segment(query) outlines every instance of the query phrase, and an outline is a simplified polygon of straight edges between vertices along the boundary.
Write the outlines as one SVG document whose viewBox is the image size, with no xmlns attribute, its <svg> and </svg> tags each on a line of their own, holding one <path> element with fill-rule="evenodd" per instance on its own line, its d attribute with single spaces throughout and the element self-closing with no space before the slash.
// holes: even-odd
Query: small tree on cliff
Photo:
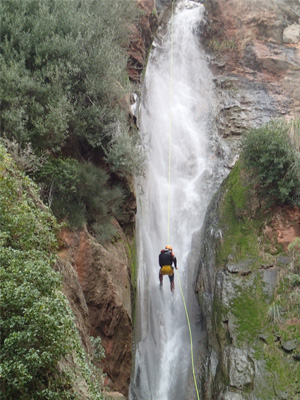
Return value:
<svg viewBox="0 0 300 400">
<path fill-rule="evenodd" d="M 50 205 L 58 218 L 66 220 L 73 226 L 86 224 L 104 241 L 114 234 L 109 223 L 112 215 L 117 218 L 124 194 L 115 181 L 110 180 L 109 169 L 123 174 L 136 172 L 141 163 L 137 132 L 129 126 L 127 113 L 120 106 L 129 90 L 129 80 L 126 70 L 128 57 L 125 49 L 129 42 L 130 26 L 139 14 L 136 2 L 132 0 L 50 0 L 2 0 L 0 4 L 0 70 L 1 136 L 5 137 L 4 143 L 12 154 L 19 159 L 18 165 L 22 167 L 40 184 L 43 201 Z"/>
<path fill-rule="evenodd" d="M 242 158 L 247 171 L 256 184 L 258 196 L 267 200 L 272 203 L 289 204 L 294 204 L 300 206 L 300 153 L 299 149 L 300 127 L 299 121 L 288 123 L 280 121 L 272 121 L 266 125 L 258 129 L 252 130 L 246 137 L 243 144 Z"/>
</svg>

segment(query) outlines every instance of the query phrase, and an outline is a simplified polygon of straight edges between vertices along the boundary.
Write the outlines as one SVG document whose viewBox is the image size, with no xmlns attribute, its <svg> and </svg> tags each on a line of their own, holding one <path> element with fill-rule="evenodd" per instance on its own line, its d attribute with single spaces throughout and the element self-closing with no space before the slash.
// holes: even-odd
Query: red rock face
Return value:
<svg viewBox="0 0 300 400">
<path fill-rule="evenodd" d="M 145 64 L 147 55 L 147 51 L 150 47 L 153 37 L 153 32 L 157 23 L 157 19 L 153 13 L 154 5 L 154 0 L 138 0 L 137 2 L 139 7 L 142 11 L 142 16 L 140 19 L 138 26 L 131 26 L 131 39 L 128 52 L 129 56 L 128 66 L 127 68 L 130 80 L 133 82 L 140 82 L 140 78 Z"/>
<path fill-rule="evenodd" d="M 300 41 L 297 42 L 299 28 L 300 9 L 298 0 L 266 0 L 262 1 L 258 0 L 245 1 L 241 0 L 206 0 L 205 4 L 208 14 L 208 23 L 204 33 L 207 50 L 212 54 L 211 68 L 216 78 L 216 85 L 221 97 L 226 100 L 224 105 L 221 100 L 219 119 L 219 128 L 224 137 L 240 135 L 254 127 L 258 127 L 272 119 L 284 116 L 287 120 L 300 116 Z M 272 221 L 265 227 L 265 235 L 274 243 L 274 252 L 277 243 L 282 244 L 285 250 L 296 237 L 300 237 L 300 214 L 298 208 L 288 207 L 284 207 L 274 210 Z M 287 32 L 291 31 L 297 32 L 289 39 Z"/>
<path fill-rule="evenodd" d="M 127 396 L 129 387 L 131 368 L 132 326 L 131 313 L 130 268 L 126 250 L 126 237 L 119 228 L 120 240 L 114 244 L 108 244 L 107 248 L 99 244 L 86 230 L 82 229 L 76 232 L 63 231 L 61 236 L 66 246 L 61 253 L 61 257 L 69 261 L 77 273 L 80 289 L 83 293 L 86 306 L 86 315 L 88 312 L 88 321 L 85 328 L 86 335 L 85 342 L 89 342 L 89 336 L 101 337 L 106 356 L 101 366 L 107 377 L 106 384 Z M 68 298 L 72 303 L 72 299 L 67 293 Z M 77 305 L 71 304 L 73 309 Z"/>
<path fill-rule="evenodd" d="M 273 210 L 272 214 L 273 214 L 272 220 L 265 226 L 264 233 L 267 238 L 275 245 L 278 243 L 282 245 L 285 251 L 288 249 L 288 245 L 294 241 L 295 239 L 300 237 L 300 211 L 298 207 L 291 207 L 285 206 Z"/>
<path fill-rule="evenodd" d="M 238 111 L 232 115 L 232 110 L 221 109 L 224 136 L 243 134 L 248 128 L 256 127 L 266 122 L 271 118 L 282 116 L 293 118 L 300 115 L 300 42 L 295 43 L 295 36 L 288 42 L 285 32 L 291 26 L 299 26 L 300 9 L 298 0 L 287 1 L 283 0 L 266 0 L 262 1 L 256 0 L 247 1 L 239 0 L 208 0 L 204 2 L 208 12 L 208 22 L 205 42 L 213 55 L 211 65 L 217 81 L 221 80 L 223 96 L 224 94 L 224 81 L 227 80 L 233 91 L 227 90 L 231 103 L 237 103 Z M 240 118 L 239 126 L 235 126 L 235 121 L 243 113 L 246 119 Z M 242 92 L 240 97 L 237 96 L 240 88 Z M 254 104 L 256 98 L 258 103 Z"/>
</svg>

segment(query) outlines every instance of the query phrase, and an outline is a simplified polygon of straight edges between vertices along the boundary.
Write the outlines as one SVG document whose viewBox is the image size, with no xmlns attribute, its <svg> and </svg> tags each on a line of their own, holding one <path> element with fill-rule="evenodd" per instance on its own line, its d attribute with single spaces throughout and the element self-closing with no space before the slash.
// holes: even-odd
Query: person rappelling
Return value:
<svg viewBox="0 0 300 400">
<path fill-rule="evenodd" d="M 172 250 L 171 246 L 168 245 L 160 252 L 159 257 L 159 267 L 160 265 L 159 277 L 160 287 L 162 287 L 163 283 L 163 275 L 167 275 L 169 276 L 170 284 L 170 288 L 173 293 L 174 289 L 174 268 L 177 269 L 177 260 Z M 174 267 L 173 266 L 172 265 L 174 264 Z"/>
</svg>

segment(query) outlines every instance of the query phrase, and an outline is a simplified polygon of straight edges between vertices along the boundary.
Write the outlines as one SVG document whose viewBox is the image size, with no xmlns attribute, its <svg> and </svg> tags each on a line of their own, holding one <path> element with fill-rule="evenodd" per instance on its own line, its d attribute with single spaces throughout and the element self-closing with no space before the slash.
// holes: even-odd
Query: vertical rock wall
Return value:
<svg viewBox="0 0 300 400">
<path fill-rule="evenodd" d="M 233 187 L 228 179 L 216 195 L 207 213 L 196 288 L 202 312 L 202 317 L 207 330 L 207 354 L 202 354 L 202 400 L 224 400 L 299 399 L 299 393 L 288 387 L 295 384 L 288 379 L 297 380 L 297 355 L 291 349 L 284 350 L 283 338 L 277 333 L 264 330 L 267 326 L 268 311 L 274 312 L 273 297 L 278 289 L 278 281 L 289 267 L 290 260 L 284 255 L 276 257 L 279 246 L 285 252 L 289 243 L 300 236 L 299 208 L 284 208 L 272 209 L 273 215 L 264 221 L 260 221 L 264 228 L 252 235 L 250 223 L 254 217 L 249 210 L 256 210 L 255 199 L 250 197 L 250 204 L 244 204 L 245 210 L 234 207 L 230 209 L 226 202 Z M 233 152 L 238 152 L 238 139 L 252 128 L 259 127 L 273 118 L 283 117 L 287 120 L 300 117 L 300 0 L 249 0 L 204 0 L 207 13 L 207 22 L 201 34 L 201 40 L 209 55 L 209 62 L 215 78 L 216 90 L 219 96 L 219 111 L 217 119 L 217 129 L 230 145 Z M 230 215 L 236 227 L 241 224 L 242 235 L 239 241 L 234 235 L 234 231 L 224 224 L 224 215 Z M 293 371 L 293 378 L 286 378 L 287 386 L 279 382 L 284 373 L 276 359 L 278 355 L 282 362 L 282 368 Z M 299 317 L 286 322 L 286 330 L 298 329 Z M 248 245 L 255 250 L 241 257 L 240 249 Z M 237 204 L 241 200 L 231 195 L 231 205 Z M 271 370 L 267 365 L 273 356 L 273 364 Z"/>
<path fill-rule="evenodd" d="M 220 99 L 220 106 L 218 123 L 220 132 L 224 137 L 233 137 L 242 134 L 252 127 L 257 127 L 274 117 L 295 118 L 300 112 L 300 5 L 298 0 L 271 0 L 257 1 L 229 0 L 225 1 L 217 0 L 206 0 L 204 3 L 208 13 L 208 21 L 204 33 L 204 43 L 210 56 L 210 64 L 215 76 L 215 81 Z"/>
<path fill-rule="evenodd" d="M 297 332 L 300 322 L 299 308 L 293 309 L 293 302 L 289 303 L 289 296 L 297 296 L 298 289 L 290 287 L 286 278 L 292 269 L 292 261 L 286 254 L 287 246 L 300 236 L 300 210 L 296 207 L 277 207 L 263 213 L 258 209 L 255 197 L 246 196 L 242 199 L 246 189 L 239 166 L 235 167 L 216 195 L 206 215 L 200 264 L 196 284 L 196 288 L 204 322 L 207 330 L 207 353 L 203 352 L 201 367 L 201 388 L 203 400 L 258 400 L 267 399 L 298 400 L 300 396 L 298 392 L 300 371 L 298 356 L 300 349 L 300 341 Z M 286 286 L 274 302 L 275 297 L 281 289 L 283 282 Z M 284 308 L 290 308 L 292 319 Z"/>
<path fill-rule="evenodd" d="M 131 238 L 127 237 L 117 221 L 113 222 L 119 233 L 115 241 L 104 246 L 100 244 L 84 229 L 73 232 L 65 230 L 61 234 L 61 241 L 60 260 L 56 266 L 62 273 L 64 280 L 64 292 L 69 300 L 84 347 L 87 353 L 92 354 L 92 350 L 90 336 L 100 337 L 105 351 L 105 358 L 99 367 L 103 369 L 107 376 L 104 385 L 109 387 L 116 392 L 106 393 L 106 398 L 125 398 L 128 394 L 132 362 L 132 334 L 133 330 L 132 315 L 132 305 L 131 268 L 128 249 L 132 245 Z M 147 51 L 151 45 L 153 32 L 157 23 L 156 13 L 153 12 L 154 6 L 154 0 L 138 0 L 137 2 L 142 12 L 140 20 L 137 25 L 131 27 L 132 33 L 128 51 L 129 58 L 128 65 L 128 72 L 130 80 L 138 85 L 146 62 Z M 127 231 L 134 232 L 134 227 L 135 197 L 133 192 L 129 194 L 129 198 L 125 214 L 129 216 L 126 227 Z M 132 185 L 127 183 L 128 191 L 130 192 Z M 129 110 L 129 103 L 123 107 Z"/>
<path fill-rule="evenodd" d="M 82 339 L 86 349 L 90 350 L 90 336 L 101 337 L 103 346 L 105 350 L 105 358 L 101 366 L 107 376 L 105 384 L 127 396 L 131 371 L 132 345 L 131 291 L 130 262 L 128 258 L 127 239 L 119 226 L 119 238 L 114 244 L 110 243 L 104 247 L 100 244 L 84 229 L 74 232 L 62 231 L 62 239 L 65 245 L 59 256 L 64 262 L 65 292 L 71 304 Z M 66 266 L 71 266 L 72 270 Z"/>
</svg>

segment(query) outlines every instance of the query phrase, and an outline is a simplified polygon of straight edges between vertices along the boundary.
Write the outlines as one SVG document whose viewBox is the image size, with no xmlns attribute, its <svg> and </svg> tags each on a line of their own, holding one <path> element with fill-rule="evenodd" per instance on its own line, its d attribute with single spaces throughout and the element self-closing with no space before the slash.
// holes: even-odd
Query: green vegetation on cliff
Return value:
<svg viewBox="0 0 300 400">
<path fill-rule="evenodd" d="M 74 383 L 85 380 L 90 399 L 102 399 L 94 379 L 91 364 L 86 360 L 80 345 L 80 339 L 67 301 L 61 290 L 61 275 L 52 269 L 56 260 L 57 242 L 55 236 L 58 226 L 51 212 L 39 200 L 36 185 L 20 171 L 0 144 L 0 325 L 0 390 L 2 400 L 51 400 L 78 399 L 81 397 L 74 390 Z M 72 364 L 72 371 L 67 368 L 68 361 Z"/>
<path fill-rule="evenodd" d="M 272 226 L 276 212 L 284 219 L 287 211 L 297 210 L 300 180 L 298 167 L 299 159 L 299 140 L 300 136 L 299 123 L 287 124 L 273 122 L 254 132 L 245 141 L 244 153 L 229 175 L 223 186 L 219 210 L 219 217 L 222 233 L 222 240 L 217 249 L 217 264 L 219 269 L 225 268 L 223 296 L 228 300 L 225 306 L 220 297 L 214 300 L 214 321 L 219 344 L 223 347 L 231 345 L 244 349 L 257 361 L 260 375 L 253 383 L 252 389 L 258 398 L 268 400 L 272 398 L 299 399 L 300 371 L 300 249 L 300 238 L 296 238 L 287 248 L 277 242 L 276 228 Z M 229 331 L 223 324 L 229 318 Z M 294 130 L 294 137 L 290 139 L 291 125 Z"/>
<path fill-rule="evenodd" d="M 280 120 L 276 120 L 249 133 L 244 140 L 243 151 L 243 157 L 244 165 L 249 175 L 256 184 L 256 190 L 259 197 L 271 203 L 292 204 L 300 206 L 300 120 L 293 121 L 289 123 Z"/>
<path fill-rule="evenodd" d="M 77 0 L 2 0 L 0 6 L 0 39 L 1 135 L 8 150 L 14 156 L 18 166 L 30 174 L 42 189 L 43 201 L 51 207 L 57 216 L 75 226 L 87 223 L 91 231 L 104 240 L 112 235 L 110 219 L 123 211 L 121 205 L 124 198 L 120 188 L 116 190 L 111 186 L 118 186 L 126 174 L 141 170 L 142 159 L 138 143 L 138 136 L 134 127 L 129 125 L 128 95 L 130 91 L 129 81 L 126 69 L 128 57 L 126 51 L 130 39 L 130 26 L 136 19 L 139 13 L 135 1 Z M 97 196 L 92 189 L 93 182 L 98 182 Z M 111 179 L 111 172 L 118 172 Z"/>
</svg>

